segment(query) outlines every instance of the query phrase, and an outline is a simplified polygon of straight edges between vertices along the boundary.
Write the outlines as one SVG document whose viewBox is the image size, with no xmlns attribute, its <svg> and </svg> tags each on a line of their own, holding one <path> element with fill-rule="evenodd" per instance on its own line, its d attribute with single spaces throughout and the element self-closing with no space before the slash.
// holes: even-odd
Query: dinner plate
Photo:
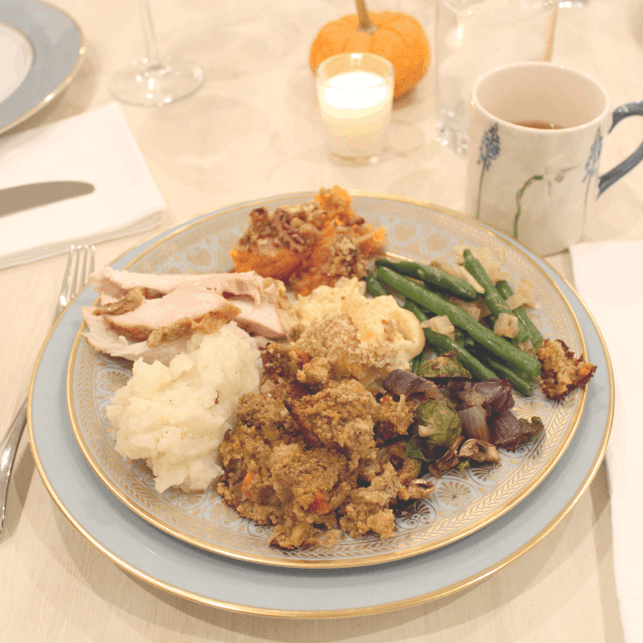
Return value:
<svg viewBox="0 0 643 643">
<path fill-rule="evenodd" d="M 6 80 L 0 90 L 0 134 L 12 128 L 37 112 L 66 88 L 80 68 L 85 51 L 82 33 L 76 23 L 62 11 L 43 3 L 32 0 L 0 0 L 0 38 L 7 40 L 9 46 L 14 41 L 21 46 L 0 47 L 0 70 Z"/>
<path fill-rule="evenodd" d="M 22 83 L 33 65 L 34 53 L 30 41 L 20 32 L 5 24 L 0 21 L 0 103 L 15 91 Z"/>
<path fill-rule="evenodd" d="M 67 362 L 82 320 L 80 306 L 92 304 L 96 294 L 87 288 L 75 299 L 52 330 L 40 354 L 30 387 L 29 426 L 31 446 L 40 475 L 56 503 L 76 528 L 105 555 L 135 576 L 177 595 L 222 608 L 256 614 L 294 617 L 337 617 L 375 613 L 432 600 L 471 585 L 510 563 L 541 540 L 566 516 L 597 473 L 605 451 L 613 414 L 613 382 L 609 357 L 602 338 L 592 318 L 572 288 L 541 259 L 522 249 L 558 286 L 578 318 L 585 340 L 589 358 L 598 367 L 587 393 L 586 406 L 577 431 L 555 467 L 525 499 L 490 524 L 467 537 L 424 554 L 382 564 L 343 569 L 290 568 L 256 564 L 208 552 L 169 535 L 133 513 L 102 482 L 85 459 L 72 430 L 65 400 Z M 123 268 L 144 252 L 184 226 L 180 225 L 151 239 L 114 262 L 114 268 Z M 425 204 L 426 215 L 450 213 Z M 369 202 L 372 197 L 356 197 L 356 205 Z M 508 236 L 503 241 L 514 244 Z"/>
<path fill-rule="evenodd" d="M 143 460 L 130 461 L 115 451 L 115 429 L 104 412 L 115 392 L 131 378 L 131 363 L 97 352 L 86 340 L 82 326 L 72 351 L 69 366 L 67 395 L 73 429 L 90 465 L 113 493 L 139 515 L 161 529 L 196 546 L 239 559 L 274 565 L 298 567 L 350 567 L 394 561 L 441 547 L 481 529 L 524 499 L 549 473 L 570 442 L 581 416 L 587 393 L 580 388 L 561 402 L 551 402 L 539 391 L 529 397 L 517 396 L 514 412 L 520 417 L 540 416 L 546 428 L 537 439 L 512 451 L 500 450 L 500 463 L 470 467 L 464 472 L 454 469 L 434 479 L 435 489 L 430 496 L 414 505 L 414 512 L 397 516 L 394 536 L 384 539 L 374 534 L 354 539 L 343 533 L 333 546 L 315 546 L 288 551 L 269 546 L 271 528 L 240 517 L 211 486 L 206 492 L 186 493 L 173 489 L 157 493 L 153 475 Z M 352 203 L 355 211 L 376 227 L 385 226 L 388 234 L 387 249 L 426 264 L 437 258 L 455 257 L 457 246 L 492 249 L 517 284 L 519 276 L 531 282 L 539 300 L 533 317 L 546 338 L 561 338 L 578 356 L 586 352 L 583 335 L 574 313 L 554 281 L 517 246 L 511 245 L 473 220 L 435 211 L 428 213 L 424 205 L 390 198 L 356 197 Z M 261 206 L 271 209 L 312 200 L 314 194 L 294 194 L 234 206 L 196 220 L 165 236 L 159 243 L 141 253 L 127 268 L 135 272 L 170 273 L 223 273 L 234 268 L 228 252 L 246 228 L 250 209 Z"/>
</svg>

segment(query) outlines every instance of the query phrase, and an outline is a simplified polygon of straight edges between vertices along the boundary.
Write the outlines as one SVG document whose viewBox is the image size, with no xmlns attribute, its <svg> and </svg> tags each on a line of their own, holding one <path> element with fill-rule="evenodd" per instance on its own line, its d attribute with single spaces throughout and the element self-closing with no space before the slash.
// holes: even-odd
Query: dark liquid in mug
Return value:
<svg viewBox="0 0 643 643">
<path fill-rule="evenodd" d="M 523 121 L 521 122 L 516 122 L 515 124 L 520 126 L 539 129 L 545 129 L 550 130 L 559 129 L 563 129 L 563 127 L 554 123 L 550 122 L 542 121 Z"/>
</svg>

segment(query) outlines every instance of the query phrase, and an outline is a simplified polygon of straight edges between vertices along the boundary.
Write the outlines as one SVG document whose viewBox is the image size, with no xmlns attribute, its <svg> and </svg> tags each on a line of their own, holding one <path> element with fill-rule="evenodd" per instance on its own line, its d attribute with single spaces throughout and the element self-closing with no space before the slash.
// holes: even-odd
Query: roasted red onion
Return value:
<svg viewBox="0 0 643 643">
<path fill-rule="evenodd" d="M 542 420 L 536 415 L 529 420 L 516 418 L 512 412 L 508 410 L 498 415 L 495 420 L 494 431 L 494 444 L 501 446 L 509 450 L 514 450 L 519 446 L 529 441 L 543 431 L 544 427 Z"/>
<path fill-rule="evenodd" d="M 460 399 L 468 406 L 484 405 L 490 415 L 495 415 L 506 409 L 511 409 L 514 404 L 512 393 L 512 388 L 508 380 L 492 379 L 473 384 L 469 382 L 459 394 Z"/>
<path fill-rule="evenodd" d="M 477 405 L 457 411 L 462 424 L 462 429 L 466 436 L 470 438 L 480 440 L 486 442 L 491 442 L 491 432 L 487 423 L 487 413 L 483 406 Z"/>
<path fill-rule="evenodd" d="M 444 396 L 439 389 L 436 384 L 413 373 L 399 369 L 393 369 L 386 377 L 383 382 L 383 387 L 388 391 L 399 396 L 403 395 L 407 398 L 416 395 L 426 398 L 439 399 L 443 399 Z"/>
</svg>

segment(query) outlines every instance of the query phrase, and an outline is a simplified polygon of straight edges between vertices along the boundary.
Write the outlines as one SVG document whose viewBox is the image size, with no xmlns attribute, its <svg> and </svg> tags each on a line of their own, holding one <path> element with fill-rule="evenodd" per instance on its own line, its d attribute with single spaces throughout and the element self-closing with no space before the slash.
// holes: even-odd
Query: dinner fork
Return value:
<svg viewBox="0 0 643 643">
<path fill-rule="evenodd" d="M 58 299 L 54 318 L 55 322 L 74 296 L 88 280 L 90 274 L 94 271 L 95 253 L 95 246 L 79 246 L 71 245 Z M 26 423 L 28 401 L 26 398 L 0 444 L 0 539 L 3 534 L 7 495 L 13 465 L 22 434 Z"/>
</svg>

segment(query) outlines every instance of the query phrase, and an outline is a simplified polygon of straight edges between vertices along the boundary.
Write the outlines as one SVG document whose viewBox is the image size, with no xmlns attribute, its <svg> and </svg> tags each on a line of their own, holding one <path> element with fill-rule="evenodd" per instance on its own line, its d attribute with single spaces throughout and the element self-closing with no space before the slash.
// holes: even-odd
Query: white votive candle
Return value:
<svg viewBox="0 0 643 643">
<path fill-rule="evenodd" d="M 331 152 L 341 158 L 360 162 L 377 160 L 386 146 L 393 94 L 392 66 L 385 60 L 377 57 L 378 70 L 385 74 L 364 68 L 363 60 L 371 54 L 345 54 L 346 60 L 345 71 L 340 64 L 342 55 L 324 62 L 321 67 L 331 60 L 341 58 L 328 69 L 329 77 L 318 76 L 318 93 L 321 115 L 328 134 L 328 142 Z M 354 68 L 356 60 L 359 64 L 359 68 Z"/>
</svg>

